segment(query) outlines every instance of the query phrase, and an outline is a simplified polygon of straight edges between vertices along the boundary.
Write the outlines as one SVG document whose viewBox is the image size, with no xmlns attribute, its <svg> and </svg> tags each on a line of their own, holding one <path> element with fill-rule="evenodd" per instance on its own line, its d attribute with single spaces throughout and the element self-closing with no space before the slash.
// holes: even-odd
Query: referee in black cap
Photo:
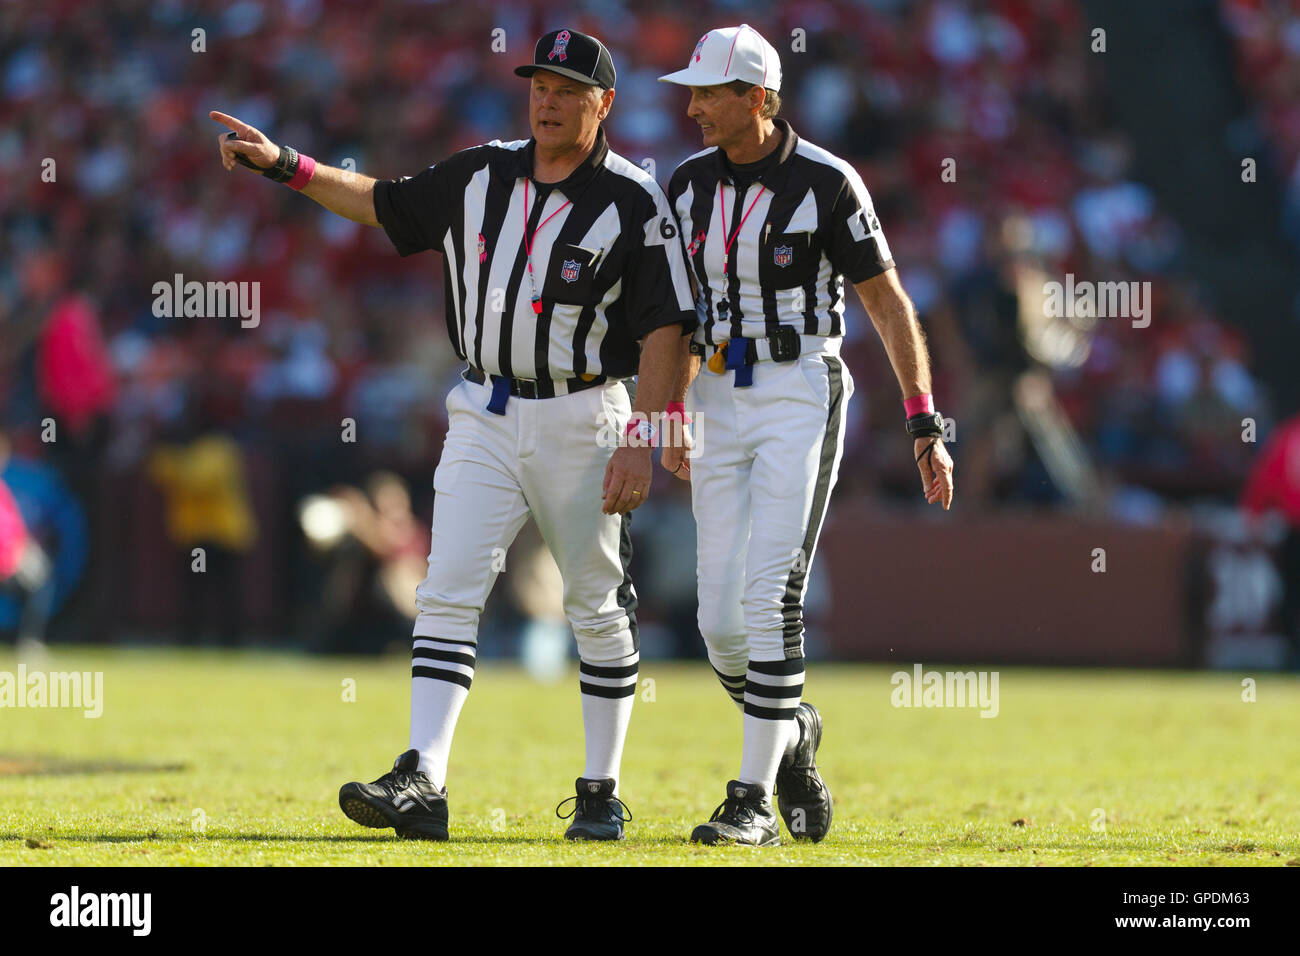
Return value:
<svg viewBox="0 0 1300 956">
<path fill-rule="evenodd" d="M 577 783 L 568 838 L 617 839 L 624 835 L 625 808 L 618 797 L 618 771 L 638 677 L 636 597 L 628 572 L 630 514 L 649 494 L 659 415 L 685 397 L 689 336 L 697 321 L 675 216 L 652 176 L 609 149 L 601 124 L 614 102 L 615 69 L 608 49 L 596 38 L 563 28 L 540 38 L 532 62 L 515 71 L 530 80 L 530 140 L 490 142 L 455 154 L 410 178 L 385 181 L 325 166 L 223 113 L 209 114 L 232 130 L 219 139 L 226 170 L 242 165 L 285 184 L 348 219 L 383 228 L 401 256 L 432 249 L 443 256 L 448 333 L 467 370 L 447 398 L 449 428 L 438 469 L 428 576 L 417 592 L 409 749 L 374 784 L 349 783 L 339 791 L 342 810 L 356 822 L 414 838 L 448 838 L 447 767 L 454 728 L 474 675 L 478 620 L 505 551 L 528 516 L 533 517 L 557 562 L 564 581 L 564 606 L 578 642 L 587 763 Z M 636 375 L 635 406 L 623 381 Z"/>
</svg>

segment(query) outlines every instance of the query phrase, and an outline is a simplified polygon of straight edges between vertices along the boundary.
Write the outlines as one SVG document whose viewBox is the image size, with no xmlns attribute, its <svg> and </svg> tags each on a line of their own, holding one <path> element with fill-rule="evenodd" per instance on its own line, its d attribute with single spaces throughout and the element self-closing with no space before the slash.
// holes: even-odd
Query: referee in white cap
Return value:
<svg viewBox="0 0 1300 956">
<path fill-rule="evenodd" d="M 830 829 L 834 802 L 814 763 L 822 732 L 822 715 L 802 698 L 804 675 L 802 602 L 817 540 L 841 458 L 846 408 L 855 386 L 839 354 L 844 329 L 845 279 L 854 285 L 882 340 L 902 390 L 906 420 L 927 501 L 950 507 L 953 464 L 942 443 L 942 417 L 934 410 L 926 345 L 862 179 L 850 164 L 799 137 L 780 117 L 781 65 L 776 51 L 755 29 L 743 25 L 712 30 L 698 41 L 685 68 L 660 79 L 691 88 L 688 116 L 699 124 L 705 148 L 677 167 L 668 188 L 699 289 L 702 323 L 694 337 L 694 376 L 686 410 L 707 420 L 709 441 L 687 461 L 681 448 L 665 448 L 663 466 L 690 480 L 698 533 L 699 623 L 716 676 L 744 712 L 741 768 L 709 822 L 696 827 L 690 839 L 704 843 L 776 844 L 780 838 L 772 793 L 791 836 L 819 841 Z"/>
<path fill-rule="evenodd" d="M 364 826 L 394 829 L 403 838 L 448 839 L 447 769 L 455 725 L 474 676 L 478 620 L 505 551 L 531 514 L 563 576 L 563 603 L 578 644 L 587 761 L 574 795 L 570 839 L 621 839 L 626 815 L 618 796 L 618 770 L 638 678 L 637 598 L 629 576 L 629 515 L 649 494 L 656 417 L 685 394 L 685 335 L 697 324 L 680 238 L 672 211 L 652 176 L 609 149 L 601 123 L 613 105 L 616 74 L 609 52 L 598 39 L 563 28 L 540 38 L 532 61 L 515 71 L 530 80 L 529 116 L 532 139 L 490 143 L 457 153 L 411 178 L 382 181 L 315 163 L 225 113 L 210 114 L 233 131 L 220 140 L 224 166 L 248 165 L 353 221 L 383 228 L 401 256 L 432 249 L 443 256 L 447 326 L 453 347 L 468 367 L 447 399 L 449 428 L 434 482 L 436 492 L 427 578 L 417 591 L 419 613 L 414 629 L 410 747 L 378 781 L 346 784 L 338 796 L 343 813 Z M 638 376 L 635 406 L 623 381 Z"/>
</svg>

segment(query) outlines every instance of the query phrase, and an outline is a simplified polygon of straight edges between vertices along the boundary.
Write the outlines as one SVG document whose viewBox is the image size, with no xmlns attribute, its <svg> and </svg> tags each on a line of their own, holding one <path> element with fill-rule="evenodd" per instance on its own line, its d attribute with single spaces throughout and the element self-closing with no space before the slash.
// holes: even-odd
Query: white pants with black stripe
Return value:
<svg viewBox="0 0 1300 956">
<path fill-rule="evenodd" d="M 736 389 L 732 370 L 717 374 L 703 367 L 691 387 L 686 406 L 697 422 L 698 451 L 690 461 L 693 508 L 698 528 L 699 625 L 712 664 L 729 692 L 750 716 L 783 719 L 793 716 L 802 684 L 803 632 L 802 605 L 817 540 L 841 459 L 847 406 L 854 389 L 852 377 L 838 355 L 839 339 L 828 339 L 826 352 L 811 352 L 790 363 L 760 362 L 753 369 L 753 385 Z"/>
<path fill-rule="evenodd" d="M 434 482 L 436 492 L 428 573 L 417 591 L 418 614 L 413 636 L 467 644 L 476 643 L 479 618 L 509 546 L 531 513 L 563 577 L 563 604 L 584 662 L 621 661 L 636 650 L 635 593 L 626 569 L 631 550 L 626 517 L 602 514 L 602 482 L 612 449 L 597 442 L 602 426 L 611 421 L 617 436 L 631 414 L 627 389 L 620 381 L 548 399 L 509 398 L 504 416 L 486 411 L 492 387 L 462 380 L 447 397 L 449 426 Z"/>
<path fill-rule="evenodd" d="M 604 428 L 619 436 L 631 412 L 628 391 L 618 382 L 544 400 L 509 398 L 503 416 L 487 411 L 492 386 L 462 380 L 447 398 L 449 427 L 435 479 L 434 515 L 427 577 L 417 590 L 418 616 L 414 626 L 410 747 L 420 753 L 419 767 L 438 788 L 445 782 L 456 723 L 474 677 L 479 619 L 509 546 L 530 513 L 556 561 L 563 579 L 563 605 L 578 642 L 586 755 L 585 778 L 616 781 L 637 682 L 636 596 L 627 569 L 631 553 L 628 517 L 602 514 L 602 485 L 612 446 L 599 440 Z"/>
</svg>

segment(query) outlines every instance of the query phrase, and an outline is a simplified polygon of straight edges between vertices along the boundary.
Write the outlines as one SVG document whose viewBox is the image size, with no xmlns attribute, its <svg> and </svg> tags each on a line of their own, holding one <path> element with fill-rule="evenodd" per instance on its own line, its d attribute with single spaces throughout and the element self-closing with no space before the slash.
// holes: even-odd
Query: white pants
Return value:
<svg viewBox="0 0 1300 956">
<path fill-rule="evenodd" d="M 846 408 L 854 389 L 852 377 L 838 355 L 838 340 L 830 340 L 830 351 L 809 353 L 790 363 L 760 362 L 753 369 L 753 385 L 736 389 L 733 370 L 717 374 L 702 366 L 687 396 L 688 411 L 698 419 L 699 451 L 691 460 L 692 505 L 697 524 L 699 624 L 713 666 L 724 675 L 745 675 L 748 661 L 802 660 L 802 604 L 815 547 L 842 455 Z"/>
<path fill-rule="evenodd" d="M 631 550 L 627 516 L 602 514 L 602 483 L 612 447 L 603 447 L 597 438 L 610 421 L 619 436 L 631 412 L 627 389 L 620 381 L 548 399 L 509 398 L 504 417 L 487 411 L 492 386 L 462 380 L 446 398 L 449 428 L 436 472 L 432 541 L 427 577 L 417 590 L 418 615 L 413 636 L 475 643 L 480 615 L 510 545 L 530 513 L 556 561 L 563 579 L 563 603 L 584 661 L 623 659 L 637 648 L 635 612 L 636 596 L 627 571 Z"/>
</svg>

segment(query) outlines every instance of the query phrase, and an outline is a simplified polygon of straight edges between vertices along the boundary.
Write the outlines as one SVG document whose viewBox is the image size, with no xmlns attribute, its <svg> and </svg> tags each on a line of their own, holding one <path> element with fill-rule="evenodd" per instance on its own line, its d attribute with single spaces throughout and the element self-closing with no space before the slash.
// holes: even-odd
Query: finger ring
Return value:
<svg viewBox="0 0 1300 956">
<path fill-rule="evenodd" d="M 633 490 L 631 493 L 634 495 L 641 495 L 640 491 Z"/>
</svg>

